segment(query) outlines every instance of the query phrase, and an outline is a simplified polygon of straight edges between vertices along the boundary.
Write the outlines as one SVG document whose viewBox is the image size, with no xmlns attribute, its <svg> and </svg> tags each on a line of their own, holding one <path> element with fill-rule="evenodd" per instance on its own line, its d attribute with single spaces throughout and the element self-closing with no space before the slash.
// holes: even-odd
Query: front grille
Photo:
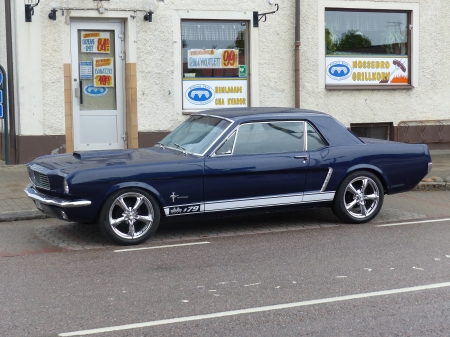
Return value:
<svg viewBox="0 0 450 337">
<path fill-rule="evenodd" d="M 50 184 L 48 176 L 39 172 L 33 170 L 29 168 L 28 170 L 31 181 L 38 187 L 45 189 L 50 190 Z"/>
</svg>

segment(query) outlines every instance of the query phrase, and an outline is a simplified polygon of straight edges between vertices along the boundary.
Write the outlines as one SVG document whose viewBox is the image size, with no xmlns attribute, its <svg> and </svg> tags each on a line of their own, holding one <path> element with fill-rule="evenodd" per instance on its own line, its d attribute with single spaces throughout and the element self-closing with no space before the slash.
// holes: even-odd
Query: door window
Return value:
<svg viewBox="0 0 450 337">
<path fill-rule="evenodd" d="M 115 55 L 114 31 L 106 30 L 78 30 L 78 53 L 80 81 L 80 87 L 82 98 L 82 102 L 80 102 L 80 111 L 97 110 L 117 110 L 116 94 L 115 61 L 114 55 Z"/>
<path fill-rule="evenodd" d="M 304 151 L 304 126 L 303 122 L 265 122 L 263 123 L 252 123 L 241 125 L 238 130 L 234 147 L 233 155 L 239 155 L 274 153 L 295 152 Z"/>
</svg>

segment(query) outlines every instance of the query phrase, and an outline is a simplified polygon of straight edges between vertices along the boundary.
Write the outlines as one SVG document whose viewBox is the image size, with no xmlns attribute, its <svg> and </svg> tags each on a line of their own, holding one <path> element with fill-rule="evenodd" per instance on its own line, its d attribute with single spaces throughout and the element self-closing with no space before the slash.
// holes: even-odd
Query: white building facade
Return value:
<svg viewBox="0 0 450 337">
<path fill-rule="evenodd" d="M 194 112 L 212 108 L 271 106 L 298 107 L 328 112 L 359 135 L 411 142 L 423 142 L 434 148 L 450 148 L 450 119 L 446 70 L 446 60 L 450 47 L 444 40 L 449 25 L 450 1 L 436 0 L 432 6 L 425 0 L 364 0 L 235 0 L 221 1 L 199 0 L 102 0 L 60 0 L 56 3 L 50 0 L 4 0 L 0 6 L 0 63 L 12 80 L 9 90 L 13 95 L 8 114 L 11 127 L 9 146 L 4 141 L 5 123 L 0 121 L 2 158 L 10 154 L 10 163 L 24 163 L 39 155 L 79 151 L 150 147 Z"/>
</svg>

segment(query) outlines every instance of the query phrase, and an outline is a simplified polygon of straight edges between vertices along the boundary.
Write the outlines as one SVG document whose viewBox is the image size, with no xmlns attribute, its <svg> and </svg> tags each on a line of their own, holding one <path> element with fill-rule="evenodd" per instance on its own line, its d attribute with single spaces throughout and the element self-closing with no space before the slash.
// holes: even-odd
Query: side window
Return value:
<svg viewBox="0 0 450 337">
<path fill-rule="evenodd" d="M 233 155 L 253 154 L 275 153 L 292 152 L 296 152 L 303 151 L 304 145 L 304 126 L 303 122 L 266 122 L 262 123 L 253 123 L 241 125 L 238 130 Z"/>
<path fill-rule="evenodd" d="M 236 136 L 236 132 L 234 132 L 232 136 L 227 139 L 219 148 L 215 153 L 215 155 L 221 156 L 222 155 L 231 155 L 233 150 L 234 143 Z"/>
<path fill-rule="evenodd" d="M 318 149 L 327 145 L 326 143 L 313 127 L 308 123 L 307 124 L 307 150 L 309 151 L 313 151 Z"/>
</svg>

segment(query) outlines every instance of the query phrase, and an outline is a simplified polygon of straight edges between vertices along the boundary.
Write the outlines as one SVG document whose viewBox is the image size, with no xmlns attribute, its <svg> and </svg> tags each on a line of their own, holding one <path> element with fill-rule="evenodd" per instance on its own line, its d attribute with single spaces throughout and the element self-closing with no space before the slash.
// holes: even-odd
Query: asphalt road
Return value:
<svg viewBox="0 0 450 337">
<path fill-rule="evenodd" d="M 141 250 L 110 246 L 100 249 L 43 253 L 0 258 L 0 335 L 7 336 L 195 336 L 448 336 L 450 328 L 450 224 L 449 219 L 442 221 L 411 220 L 409 224 L 382 227 L 383 223 L 312 228 L 299 230 L 187 240 L 147 245 Z"/>
</svg>

